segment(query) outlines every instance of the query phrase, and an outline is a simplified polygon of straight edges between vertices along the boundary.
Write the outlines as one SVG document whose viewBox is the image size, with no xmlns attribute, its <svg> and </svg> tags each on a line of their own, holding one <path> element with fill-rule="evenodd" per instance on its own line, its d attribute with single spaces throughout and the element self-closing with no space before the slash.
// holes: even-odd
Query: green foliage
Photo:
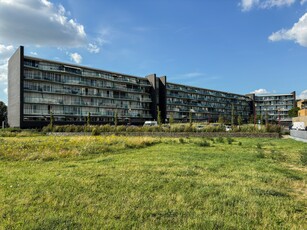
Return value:
<svg viewBox="0 0 307 230">
<path fill-rule="evenodd" d="M 116 128 L 118 124 L 118 112 L 119 111 L 115 110 L 114 117 L 114 124 Z"/>
<path fill-rule="evenodd" d="M 297 117 L 298 115 L 298 111 L 301 109 L 298 107 L 294 107 L 288 111 L 288 116 L 291 117 Z"/>
<path fill-rule="evenodd" d="M 162 121 L 161 112 L 159 106 L 157 106 L 157 122 L 160 127 L 162 125 Z"/>
<path fill-rule="evenodd" d="M 237 123 L 240 127 L 243 123 L 242 117 L 240 114 L 237 118 Z"/>
<path fill-rule="evenodd" d="M 92 130 L 92 134 L 93 136 L 97 136 L 101 134 L 100 130 L 98 129 L 100 128 L 93 128 Z"/>
<path fill-rule="evenodd" d="M 193 124 L 193 122 L 192 115 L 193 117 L 192 111 L 189 111 L 189 124 L 191 128 Z"/>
<path fill-rule="evenodd" d="M 86 119 L 87 126 L 89 126 L 91 121 L 91 116 L 90 112 L 88 112 L 87 121 Z"/>
<path fill-rule="evenodd" d="M 234 126 L 235 124 L 235 118 L 234 109 L 234 105 L 232 102 L 231 109 L 231 125 Z"/>
<path fill-rule="evenodd" d="M 174 123 L 174 117 L 173 113 L 170 113 L 170 116 L 169 121 L 170 125 L 173 125 Z"/>
<path fill-rule="evenodd" d="M 223 137 L 219 137 L 215 139 L 215 142 L 218 143 L 224 143 L 224 138 Z"/>
<path fill-rule="evenodd" d="M 49 125 L 51 128 L 52 129 L 54 125 L 54 117 L 52 112 L 50 112 L 50 124 Z"/>
<path fill-rule="evenodd" d="M 209 141 L 203 139 L 203 140 L 198 143 L 199 146 L 204 147 L 210 147 L 211 145 Z"/>
<path fill-rule="evenodd" d="M 220 124 L 224 124 L 225 123 L 224 118 L 222 115 L 219 115 L 218 122 Z"/>
<path fill-rule="evenodd" d="M 227 137 L 227 142 L 228 144 L 232 144 L 234 141 L 234 139 L 230 137 Z"/>
<path fill-rule="evenodd" d="M 0 125 L 2 125 L 2 121 L 8 120 L 7 119 L 7 107 L 5 103 L 1 101 L 0 102 Z"/>
</svg>

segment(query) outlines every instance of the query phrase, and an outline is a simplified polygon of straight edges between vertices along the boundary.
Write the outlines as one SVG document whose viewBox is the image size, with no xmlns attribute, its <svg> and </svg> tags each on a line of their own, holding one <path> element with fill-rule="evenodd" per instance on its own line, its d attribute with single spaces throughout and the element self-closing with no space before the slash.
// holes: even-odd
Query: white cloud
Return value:
<svg viewBox="0 0 307 230">
<path fill-rule="evenodd" d="M 11 45 L 6 46 L 1 44 L 0 45 L 0 82 L 6 81 L 7 79 L 7 63 L 10 57 L 13 53 L 14 51 L 14 47 Z"/>
<path fill-rule="evenodd" d="M 37 52 L 30 52 L 31 55 L 36 56 L 38 55 Z"/>
<path fill-rule="evenodd" d="M 264 89 L 259 89 L 255 90 L 249 93 L 258 94 L 266 94 L 270 93 L 268 90 Z"/>
<path fill-rule="evenodd" d="M 307 89 L 303 91 L 296 97 L 299 99 L 307 99 Z"/>
<path fill-rule="evenodd" d="M 72 61 L 73 61 L 78 64 L 80 64 L 82 61 L 82 56 L 79 54 L 75 52 L 76 53 L 70 53 L 69 55 Z"/>
<path fill-rule="evenodd" d="M 289 6 L 295 3 L 297 1 L 295 0 L 241 0 L 241 1 L 239 4 L 240 8 L 241 6 L 242 11 L 248 11 L 255 7 L 263 9 L 269 9 L 274 7 L 278 7 Z M 303 1 L 307 1 L 305 0 L 301 0 L 301 5 Z"/>
<path fill-rule="evenodd" d="M 6 87 L 3 91 L 7 96 L 8 94 L 8 88 Z"/>
<path fill-rule="evenodd" d="M 301 0 L 300 4 L 302 5 L 306 3 L 307 1 L 307 0 Z"/>
<path fill-rule="evenodd" d="M 87 49 L 90 53 L 99 53 L 100 49 L 96 44 L 89 43 Z"/>
<path fill-rule="evenodd" d="M 292 28 L 288 30 L 286 29 L 282 29 L 278 31 L 273 33 L 269 36 L 269 40 L 273 41 L 274 42 L 284 40 L 292 40 L 302 46 L 307 47 L 307 13 L 305 13 L 299 20 L 298 22 L 294 24 Z"/>
<path fill-rule="evenodd" d="M 296 0 L 267 0 L 263 2 L 262 2 L 260 6 L 262 8 L 266 9 L 276 7 L 290 6 L 291 5 L 294 3 L 295 3 Z"/>
<path fill-rule="evenodd" d="M 61 5 L 55 5 L 47 0 L 0 0 L 0 33 L 1 35 L 0 42 L 27 45 L 73 47 L 87 46 L 87 37 L 83 25 L 78 23 L 75 19 L 68 18 L 65 8 Z"/>
<path fill-rule="evenodd" d="M 259 0 L 241 0 L 241 3 L 239 4 L 241 7 L 243 12 L 244 11 L 248 11 L 250 10 L 255 6 L 259 4 Z"/>
</svg>

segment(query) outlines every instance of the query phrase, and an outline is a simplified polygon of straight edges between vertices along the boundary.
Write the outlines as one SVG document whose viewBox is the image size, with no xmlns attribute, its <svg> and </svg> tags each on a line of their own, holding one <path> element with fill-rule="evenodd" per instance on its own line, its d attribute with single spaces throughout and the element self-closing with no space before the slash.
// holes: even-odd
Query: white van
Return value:
<svg viewBox="0 0 307 230">
<path fill-rule="evenodd" d="M 158 125 L 157 121 L 145 121 L 144 125 L 142 126 L 158 126 Z"/>
</svg>

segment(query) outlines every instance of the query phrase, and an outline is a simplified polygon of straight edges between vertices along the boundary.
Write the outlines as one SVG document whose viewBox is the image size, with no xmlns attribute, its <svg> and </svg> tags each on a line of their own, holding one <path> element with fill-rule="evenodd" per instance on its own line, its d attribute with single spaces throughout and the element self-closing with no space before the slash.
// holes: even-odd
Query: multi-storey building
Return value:
<svg viewBox="0 0 307 230">
<path fill-rule="evenodd" d="M 289 118 L 288 113 L 292 108 L 296 106 L 296 95 L 295 91 L 289 94 L 267 94 L 261 95 L 249 94 L 248 96 L 254 100 L 256 113 L 258 117 L 263 120 L 268 119 L 269 122 L 276 121 L 274 122 L 285 121 Z"/>
<path fill-rule="evenodd" d="M 167 105 L 166 109 L 168 117 L 173 116 L 174 120 L 181 121 L 188 121 L 191 112 L 192 114 L 193 120 L 202 121 L 214 122 L 218 120 L 221 115 L 224 121 L 230 122 L 233 116 L 235 118 L 241 116 L 242 120 L 246 122 L 252 113 L 252 102 L 250 98 L 246 96 L 230 93 L 218 91 L 171 83 L 167 83 Z"/>
<path fill-rule="evenodd" d="M 72 65 L 29 57 L 23 55 L 23 47 L 20 47 L 9 61 L 8 92 L 9 109 L 8 107 L 9 125 L 15 127 L 35 127 L 45 125 L 49 123 L 51 112 L 54 116 L 55 123 L 64 124 L 70 123 L 77 124 L 84 124 L 90 113 L 91 123 L 112 123 L 115 113 L 118 113 L 119 122 L 129 122 L 140 123 L 144 120 L 152 120 L 151 109 L 152 102 L 151 97 L 151 84 L 146 78 L 142 78 L 106 71 Z"/>
<path fill-rule="evenodd" d="M 140 77 L 54 61 L 46 60 L 35 57 L 24 56 L 24 48 L 20 47 L 9 60 L 8 77 L 8 121 L 10 126 L 23 128 L 34 127 L 41 127 L 50 123 L 50 118 L 52 113 L 56 124 L 85 124 L 89 114 L 92 124 L 100 124 L 113 123 L 117 113 L 119 124 L 142 124 L 147 120 L 156 120 L 159 108 L 163 122 L 172 116 L 175 121 L 187 121 L 191 114 L 194 121 L 203 121 L 216 122 L 221 115 L 228 122 L 234 117 L 241 116 L 246 121 L 253 112 L 252 100 L 247 96 L 170 83 L 168 83 L 166 77 L 158 77 L 154 74 L 144 77 Z"/>
</svg>

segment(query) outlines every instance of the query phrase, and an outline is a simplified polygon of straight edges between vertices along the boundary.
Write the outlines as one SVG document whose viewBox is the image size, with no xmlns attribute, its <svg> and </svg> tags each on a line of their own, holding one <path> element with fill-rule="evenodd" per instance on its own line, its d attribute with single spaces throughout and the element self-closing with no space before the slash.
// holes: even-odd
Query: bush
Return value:
<svg viewBox="0 0 307 230">
<path fill-rule="evenodd" d="M 179 138 L 179 143 L 184 144 L 185 142 L 183 138 Z"/>
<path fill-rule="evenodd" d="M 266 132 L 275 133 L 281 133 L 281 126 L 277 125 L 268 124 L 266 127 Z"/>
<path fill-rule="evenodd" d="M 203 140 L 197 144 L 202 147 L 210 147 L 211 145 L 209 144 L 211 143 L 206 140 Z"/>
<path fill-rule="evenodd" d="M 109 132 L 113 131 L 113 128 L 108 124 L 100 126 L 101 132 Z"/>
<path fill-rule="evenodd" d="M 234 143 L 234 139 L 230 138 L 232 137 L 227 137 L 227 140 L 228 144 L 232 144 L 233 141 Z"/>
<path fill-rule="evenodd" d="M 101 134 L 100 130 L 98 129 L 100 128 L 93 128 L 92 130 L 92 134 L 93 136 L 97 136 Z"/>
<path fill-rule="evenodd" d="M 216 142 L 219 143 L 224 143 L 224 138 L 222 137 L 218 137 L 217 139 L 216 137 Z"/>
<path fill-rule="evenodd" d="M 122 125 L 118 126 L 116 128 L 117 133 L 118 132 L 125 132 L 126 130 L 126 126 Z"/>
</svg>

